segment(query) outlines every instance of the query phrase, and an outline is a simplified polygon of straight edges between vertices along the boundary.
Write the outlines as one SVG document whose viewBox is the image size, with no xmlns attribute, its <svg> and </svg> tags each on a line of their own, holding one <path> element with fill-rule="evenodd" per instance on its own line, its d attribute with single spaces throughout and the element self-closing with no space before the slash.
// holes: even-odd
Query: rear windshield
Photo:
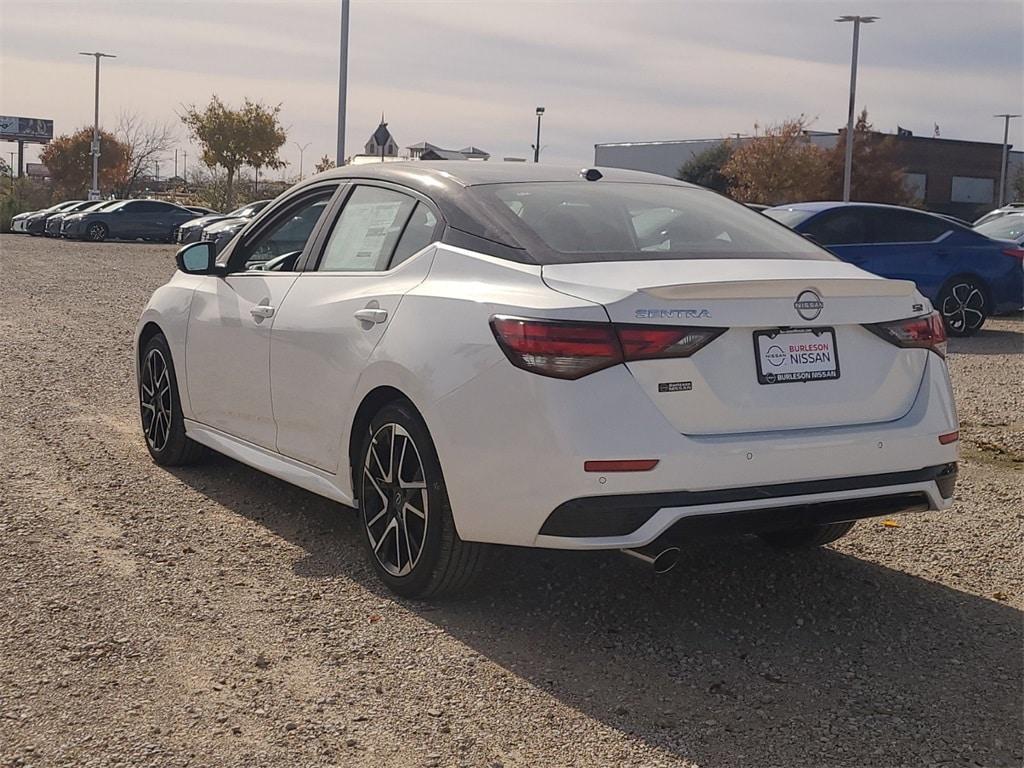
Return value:
<svg viewBox="0 0 1024 768">
<path fill-rule="evenodd" d="M 468 191 L 483 200 L 504 221 L 520 241 L 540 263 L 675 259 L 767 258 L 834 260 L 833 256 L 757 212 L 703 189 L 655 184 L 611 182 L 539 182 L 472 186 Z"/>
</svg>

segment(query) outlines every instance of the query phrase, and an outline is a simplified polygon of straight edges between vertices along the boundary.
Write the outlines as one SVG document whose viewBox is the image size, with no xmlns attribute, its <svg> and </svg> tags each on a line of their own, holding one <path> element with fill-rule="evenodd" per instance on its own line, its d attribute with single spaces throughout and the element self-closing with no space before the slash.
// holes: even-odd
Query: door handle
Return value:
<svg viewBox="0 0 1024 768">
<path fill-rule="evenodd" d="M 365 308 L 355 312 L 354 316 L 358 321 L 374 324 L 379 324 L 386 321 L 388 314 L 386 310 L 377 308 Z"/>
<path fill-rule="evenodd" d="M 254 318 L 259 319 L 269 318 L 273 316 L 275 312 L 275 308 L 267 305 L 258 305 L 250 308 L 250 313 Z"/>
</svg>

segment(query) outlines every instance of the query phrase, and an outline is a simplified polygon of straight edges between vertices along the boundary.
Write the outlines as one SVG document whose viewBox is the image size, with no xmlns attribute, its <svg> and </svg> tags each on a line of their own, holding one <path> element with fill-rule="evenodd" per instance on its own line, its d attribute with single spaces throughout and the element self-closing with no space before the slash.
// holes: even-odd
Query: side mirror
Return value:
<svg viewBox="0 0 1024 768">
<path fill-rule="evenodd" d="M 206 241 L 188 244 L 177 252 L 176 257 L 177 268 L 186 274 L 201 275 L 219 274 L 224 270 L 216 264 L 216 251 L 213 243 Z"/>
</svg>

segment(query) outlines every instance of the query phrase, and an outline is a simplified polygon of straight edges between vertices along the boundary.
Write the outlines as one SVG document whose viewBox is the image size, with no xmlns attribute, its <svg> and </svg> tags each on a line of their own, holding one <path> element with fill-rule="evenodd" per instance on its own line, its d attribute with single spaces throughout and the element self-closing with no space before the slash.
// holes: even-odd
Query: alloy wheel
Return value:
<svg viewBox="0 0 1024 768">
<path fill-rule="evenodd" d="M 943 299 L 940 310 L 949 327 L 960 333 L 973 331 L 980 327 L 985 319 L 985 297 L 981 290 L 971 282 L 961 282 L 953 285 Z"/>
<path fill-rule="evenodd" d="M 90 226 L 88 230 L 89 238 L 94 241 L 100 241 L 104 239 L 105 235 L 105 229 L 102 224 L 97 223 Z"/>
<path fill-rule="evenodd" d="M 419 451 L 408 431 L 399 424 L 387 423 L 378 428 L 372 437 L 365 457 L 360 497 L 363 520 L 374 556 L 382 568 L 393 577 L 409 576 L 418 562 L 425 546 L 429 518 L 427 484 Z"/>
<path fill-rule="evenodd" d="M 142 368 L 140 386 L 140 400 L 143 428 L 148 443 L 154 451 L 159 452 L 166 446 L 170 435 L 173 403 L 171 389 L 171 381 L 166 361 L 160 349 L 151 349 L 146 357 Z"/>
</svg>

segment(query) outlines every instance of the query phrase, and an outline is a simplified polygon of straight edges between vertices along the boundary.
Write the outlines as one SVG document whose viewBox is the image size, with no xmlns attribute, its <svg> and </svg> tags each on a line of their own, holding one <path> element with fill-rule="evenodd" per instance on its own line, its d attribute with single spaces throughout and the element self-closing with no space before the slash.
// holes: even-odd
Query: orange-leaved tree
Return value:
<svg viewBox="0 0 1024 768">
<path fill-rule="evenodd" d="M 811 142 L 806 133 L 807 121 L 802 115 L 762 129 L 756 124 L 754 136 L 735 147 L 731 156 L 722 169 L 722 173 L 729 181 L 729 193 L 734 199 L 744 202 L 774 205 L 790 202 L 824 199 L 827 189 L 828 170 L 826 153 Z"/>
<path fill-rule="evenodd" d="M 40 154 L 40 160 L 48 169 L 57 197 L 85 196 L 91 187 L 92 162 L 91 149 L 93 134 L 92 128 L 84 127 L 69 135 L 62 135 L 49 142 Z M 109 194 L 123 185 L 128 169 L 128 148 L 111 134 L 100 130 L 100 151 L 98 167 L 98 184 L 102 194 Z"/>
</svg>

